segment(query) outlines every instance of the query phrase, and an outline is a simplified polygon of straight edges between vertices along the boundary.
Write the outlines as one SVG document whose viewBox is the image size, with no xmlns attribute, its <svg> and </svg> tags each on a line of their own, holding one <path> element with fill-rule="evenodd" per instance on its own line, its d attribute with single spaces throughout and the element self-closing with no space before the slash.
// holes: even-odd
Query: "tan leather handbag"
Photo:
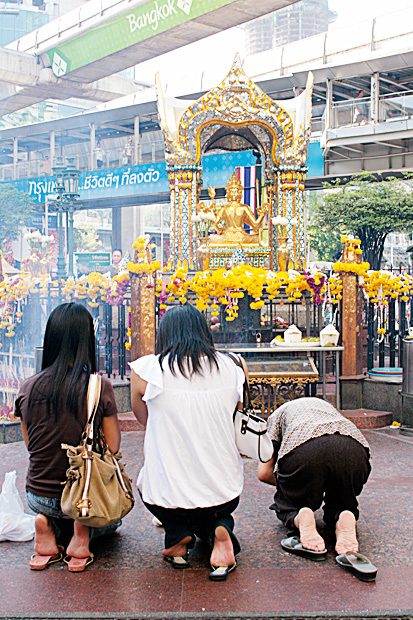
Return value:
<svg viewBox="0 0 413 620">
<path fill-rule="evenodd" d="M 69 461 L 69 467 L 61 501 L 61 507 L 63 512 L 70 517 L 89 527 L 105 527 L 118 521 L 132 510 L 134 503 L 131 481 L 126 472 L 124 466 L 120 461 L 121 454 L 112 455 L 106 443 L 102 434 L 97 444 L 101 451 L 94 450 L 94 421 L 100 398 L 101 388 L 101 377 L 97 375 L 90 375 L 87 396 L 87 406 L 88 420 L 80 444 L 75 447 L 63 443 L 61 448 L 66 450 Z"/>
</svg>

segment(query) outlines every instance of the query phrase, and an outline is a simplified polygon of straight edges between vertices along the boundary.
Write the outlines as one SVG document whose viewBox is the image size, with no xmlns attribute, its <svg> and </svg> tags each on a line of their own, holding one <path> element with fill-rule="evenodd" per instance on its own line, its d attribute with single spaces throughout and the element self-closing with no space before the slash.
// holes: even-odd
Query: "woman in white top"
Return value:
<svg viewBox="0 0 413 620">
<path fill-rule="evenodd" d="M 146 506 L 165 528 L 165 549 L 162 556 L 176 568 L 188 568 L 188 549 L 192 547 L 196 536 L 209 542 L 212 549 L 210 560 L 212 571 L 209 576 L 211 580 L 224 580 L 236 566 L 235 556 L 240 550 L 239 543 L 233 532 L 234 522 L 232 514 L 238 504 L 243 485 L 243 465 L 234 439 L 233 412 L 243 394 L 244 372 L 227 356 L 216 351 L 204 316 L 190 304 L 170 309 L 160 321 L 156 344 L 156 355 L 149 355 L 132 362 L 131 390 L 132 408 L 139 422 L 146 427 L 144 450 L 145 461 L 138 477 L 138 488 Z"/>
</svg>

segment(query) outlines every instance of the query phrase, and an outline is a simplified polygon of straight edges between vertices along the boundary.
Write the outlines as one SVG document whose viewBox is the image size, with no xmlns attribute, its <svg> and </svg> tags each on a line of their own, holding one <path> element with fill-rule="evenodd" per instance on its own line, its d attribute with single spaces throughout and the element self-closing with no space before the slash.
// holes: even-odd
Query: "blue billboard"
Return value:
<svg viewBox="0 0 413 620">
<path fill-rule="evenodd" d="M 169 186 L 165 161 L 156 163 L 135 165 L 89 171 L 80 172 L 79 189 L 80 199 L 92 201 L 97 199 L 152 195 L 169 192 Z M 255 166 L 257 160 L 251 151 L 236 152 L 207 155 L 202 158 L 203 174 L 203 186 L 225 187 L 231 175 L 237 167 Z M 55 193 L 55 183 L 53 175 L 43 177 L 23 179 L 7 183 L 25 192 L 38 204 L 44 204 L 46 195 Z M 324 170 L 323 152 L 318 142 L 309 143 L 308 163 L 309 168 L 308 177 L 314 177 L 323 176 Z"/>
</svg>

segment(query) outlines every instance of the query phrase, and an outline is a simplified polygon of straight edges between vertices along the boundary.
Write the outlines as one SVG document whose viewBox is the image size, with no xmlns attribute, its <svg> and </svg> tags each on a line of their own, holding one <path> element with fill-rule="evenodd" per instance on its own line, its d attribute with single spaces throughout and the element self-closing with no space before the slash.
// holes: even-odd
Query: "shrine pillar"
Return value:
<svg viewBox="0 0 413 620">
<path fill-rule="evenodd" d="M 272 270 L 277 270 L 277 236 L 275 227 L 272 223 L 272 219 L 277 216 L 277 188 L 278 178 L 275 171 L 273 178 L 266 181 L 266 198 L 268 205 L 268 244 L 270 249 L 269 268 Z"/>
<path fill-rule="evenodd" d="M 277 215 L 287 220 L 286 227 L 290 252 L 290 256 L 291 266 L 298 271 L 304 270 L 306 266 L 306 230 L 304 193 L 307 168 L 293 166 L 281 165 L 276 170 L 276 193 Z M 275 226 L 271 224 L 272 232 L 273 237 L 277 237 L 277 231 Z"/>
<path fill-rule="evenodd" d="M 171 206 L 170 217 L 170 257 L 172 265 L 175 266 L 178 261 L 187 261 L 189 269 L 194 269 L 196 262 L 197 239 L 196 230 L 196 224 L 192 221 L 192 217 L 196 214 L 196 206 L 198 202 L 201 183 L 202 165 L 174 165 L 167 167 L 168 176 L 170 188 L 170 202 Z"/>
<path fill-rule="evenodd" d="M 145 355 L 152 354 L 155 352 L 155 335 L 156 331 L 155 312 L 155 295 L 154 276 L 146 274 L 131 274 L 131 359 L 134 360 Z"/>
<path fill-rule="evenodd" d="M 359 278 L 364 269 L 361 260 L 361 255 L 357 253 L 358 249 L 351 240 L 344 241 L 342 257 L 337 265 L 343 284 L 342 297 L 342 324 L 341 329 L 343 350 L 340 381 L 341 387 L 341 400 L 343 409 L 357 409 L 362 407 L 363 403 L 362 395 L 363 383 L 365 377 L 363 373 L 362 308 L 363 301 Z"/>
</svg>

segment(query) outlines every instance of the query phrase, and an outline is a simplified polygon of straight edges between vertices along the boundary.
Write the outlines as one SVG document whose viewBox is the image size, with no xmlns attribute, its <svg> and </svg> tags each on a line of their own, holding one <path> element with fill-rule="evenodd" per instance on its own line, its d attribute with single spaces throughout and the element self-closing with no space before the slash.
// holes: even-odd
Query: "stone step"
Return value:
<svg viewBox="0 0 413 620">
<path fill-rule="evenodd" d="M 137 431 L 141 431 L 145 429 L 141 426 L 132 412 L 126 412 L 124 413 L 120 413 L 118 416 L 120 424 L 120 428 L 122 432 Z"/>
<path fill-rule="evenodd" d="M 386 411 L 380 411 L 365 409 L 356 409 L 354 410 L 343 410 L 342 414 L 354 423 L 357 428 L 362 429 L 380 428 L 388 426 L 393 422 L 393 413 Z M 126 413 L 120 413 L 119 416 L 121 431 L 125 432 L 132 431 L 140 431 L 144 430 L 131 411 Z"/>
<path fill-rule="evenodd" d="M 342 413 L 345 417 L 353 422 L 357 428 L 362 429 L 380 428 L 388 426 L 393 422 L 393 413 L 386 411 L 381 411 L 366 409 L 356 409 L 354 410 L 342 410 Z"/>
</svg>

